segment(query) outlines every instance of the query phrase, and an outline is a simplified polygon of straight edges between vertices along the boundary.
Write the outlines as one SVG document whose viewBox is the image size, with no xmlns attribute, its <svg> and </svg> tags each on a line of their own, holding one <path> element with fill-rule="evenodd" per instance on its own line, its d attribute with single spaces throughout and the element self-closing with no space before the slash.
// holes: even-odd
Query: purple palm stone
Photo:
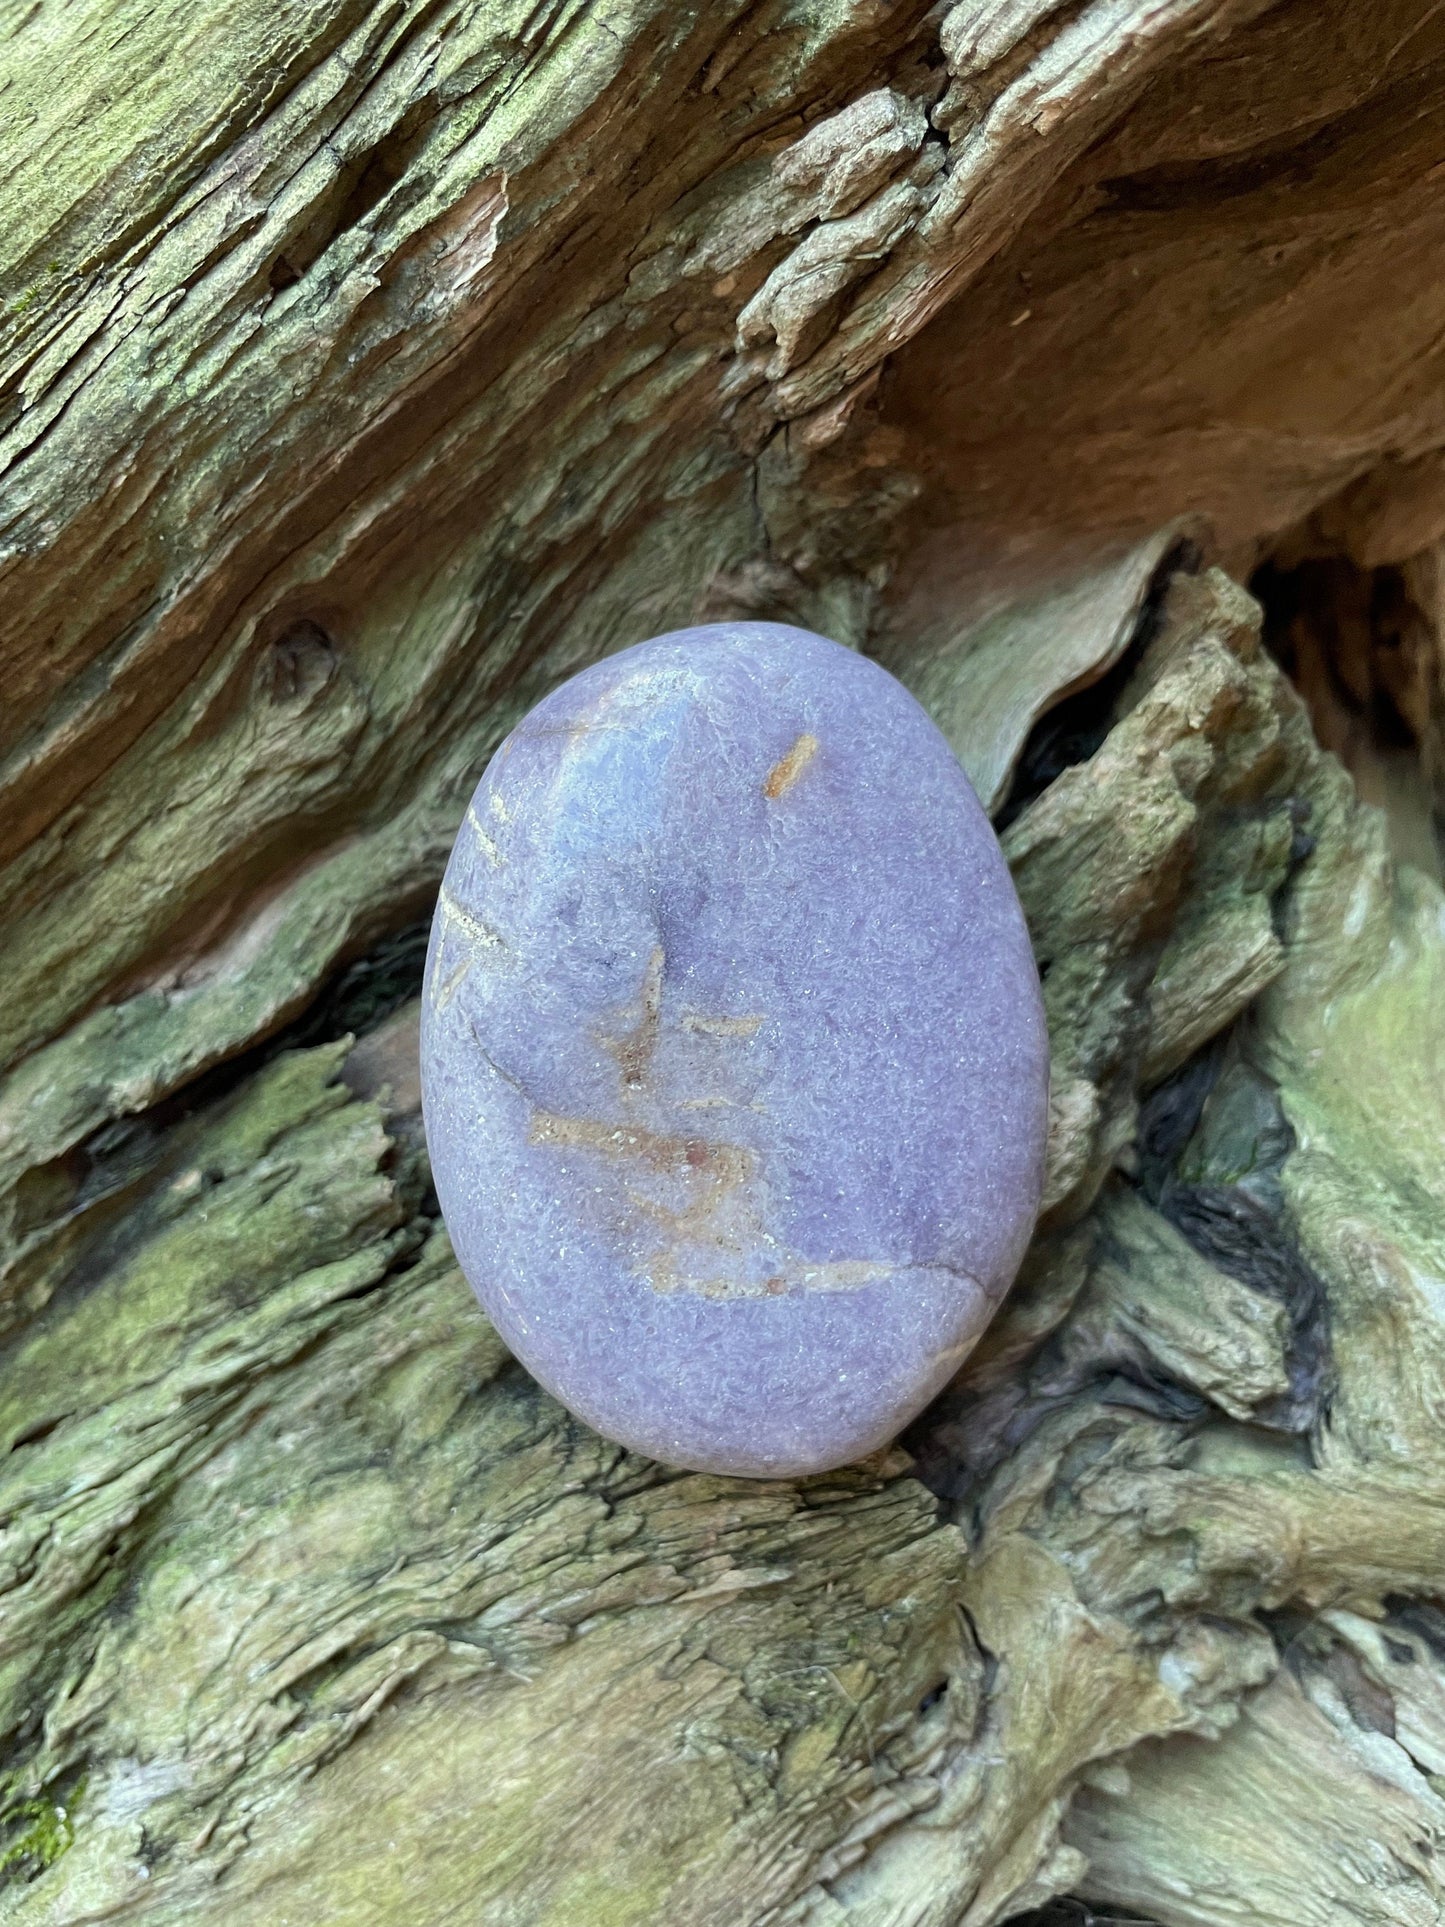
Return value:
<svg viewBox="0 0 1445 1927">
<path fill-rule="evenodd" d="M 880 666 L 812 633 L 768 623 L 733 623 L 668 634 L 598 662 L 546 697 L 503 742 L 475 794 L 446 871 L 429 954 L 421 1039 L 425 1118 L 437 1189 L 460 1263 L 503 1338 L 541 1383 L 597 1430 L 659 1460 L 703 1470 L 772 1477 L 819 1471 L 853 1459 L 889 1441 L 959 1367 L 1013 1277 L 1039 1207 L 1047 1106 L 1047 1044 L 1039 987 L 1021 912 L 994 835 L 947 743 L 912 696 Z"/>
</svg>

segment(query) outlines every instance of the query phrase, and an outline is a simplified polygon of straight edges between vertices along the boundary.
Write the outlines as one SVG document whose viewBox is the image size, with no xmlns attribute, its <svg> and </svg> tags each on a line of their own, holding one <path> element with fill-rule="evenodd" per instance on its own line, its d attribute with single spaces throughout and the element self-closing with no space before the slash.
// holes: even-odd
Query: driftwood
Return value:
<svg viewBox="0 0 1445 1927">
<path fill-rule="evenodd" d="M 0 1920 L 524 1927 L 985 1927 L 1065 1894 L 1179 1927 L 1416 1927 L 1445 1917 L 1445 940 L 1436 825 L 1445 791 L 1440 347 L 1445 313 L 1445 16 L 1426 0 L 1149 0 L 515 5 L 41 0 L 11 9 L 1 59 L 0 461 L 1 862 L 0 1155 Z M 895 1450 L 799 1485 L 704 1479 L 628 1457 L 568 1419 L 504 1353 L 455 1270 L 430 1192 L 416 1109 L 415 1006 L 426 914 L 467 794 L 502 732 L 557 677 L 619 643 L 726 613 L 801 621 L 880 656 L 930 703 L 997 817 L 1044 968 L 1055 1066 L 1048 1207 L 1021 1280 L 964 1375 Z"/>
</svg>

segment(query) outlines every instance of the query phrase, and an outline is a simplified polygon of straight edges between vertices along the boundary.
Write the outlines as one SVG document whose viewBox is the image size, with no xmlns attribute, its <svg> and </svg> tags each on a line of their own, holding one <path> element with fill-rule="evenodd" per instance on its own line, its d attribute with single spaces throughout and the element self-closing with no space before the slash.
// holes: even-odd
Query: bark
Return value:
<svg viewBox="0 0 1445 1927">
<path fill-rule="evenodd" d="M 719 1927 L 986 1927 L 1067 1891 L 1174 1924 L 1426 1923 L 1445 1913 L 1445 919 L 1436 831 L 1445 784 L 1439 542 L 1444 535 L 1445 16 L 1426 0 L 979 0 L 576 4 L 37 0 L 6 19 L 0 253 L 0 788 L 0 1063 L 0 1920 Z M 792 1485 L 684 1476 L 606 1445 L 539 1393 L 481 1320 L 438 1226 L 416 1115 L 417 939 L 470 788 L 509 724 L 563 673 L 649 632 L 732 612 L 799 621 L 879 655 L 936 713 L 1000 825 L 1044 970 L 1055 1066 L 1049 1198 L 1024 1274 L 964 1375 L 898 1448 L 849 1471 Z"/>
</svg>

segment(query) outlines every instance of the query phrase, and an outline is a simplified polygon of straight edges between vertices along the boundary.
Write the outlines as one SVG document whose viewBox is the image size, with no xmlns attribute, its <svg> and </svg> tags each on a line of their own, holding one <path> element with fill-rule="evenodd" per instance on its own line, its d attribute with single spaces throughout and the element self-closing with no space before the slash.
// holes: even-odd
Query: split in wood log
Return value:
<svg viewBox="0 0 1445 1927">
<path fill-rule="evenodd" d="M 1444 203 L 1445 19 L 1427 0 L 1154 0 L 510 5 L 40 3 L 7 36 L 0 246 L 0 888 L 0 1426 L 0 1920 L 518 1927 L 988 1927 L 1072 1892 L 1101 1920 L 1417 1923 L 1443 1908 L 1440 1600 L 1445 1597 L 1445 916 L 1428 831 L 1438 792 Z M 959 1382 L 896 1450 L 839 1475 L 768 1486 L 679 1474 L 607 1446 L 539 1393 L 481 1320 L 438 1226 L 417 1125 L 411 975 L 445 851 L 490 748 L 538 694 L 583 661 L 667 626 L 727 613 L 798 620 L 883 658 L 930 702 L 996 811 L 1044 969 L 1055 1067 L 1049 1206 L 1023 1277 Z M 1317 737 L 1347 753 L 1365 788 L 1381 743 L 1319 700 L 1339 680 L 1368 719 L 1382 690 L 1414 738 L 1370 809 Z"/>
</svg>

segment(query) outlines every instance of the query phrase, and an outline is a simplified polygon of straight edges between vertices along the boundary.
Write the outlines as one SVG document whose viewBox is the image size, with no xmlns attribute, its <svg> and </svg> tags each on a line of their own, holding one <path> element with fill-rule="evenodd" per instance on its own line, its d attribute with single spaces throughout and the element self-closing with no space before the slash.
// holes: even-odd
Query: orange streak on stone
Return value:
<svg viewBox="0 0 1445 1927">
<path fill-rule="evenodd" d="M 816 754 L 820 745 L 817 737 L 810 733 L 800 735 L 790 749 L 770 770 L 763 786 L 765 796 L 775 801 L 796 783 Z"/>
</svg>

